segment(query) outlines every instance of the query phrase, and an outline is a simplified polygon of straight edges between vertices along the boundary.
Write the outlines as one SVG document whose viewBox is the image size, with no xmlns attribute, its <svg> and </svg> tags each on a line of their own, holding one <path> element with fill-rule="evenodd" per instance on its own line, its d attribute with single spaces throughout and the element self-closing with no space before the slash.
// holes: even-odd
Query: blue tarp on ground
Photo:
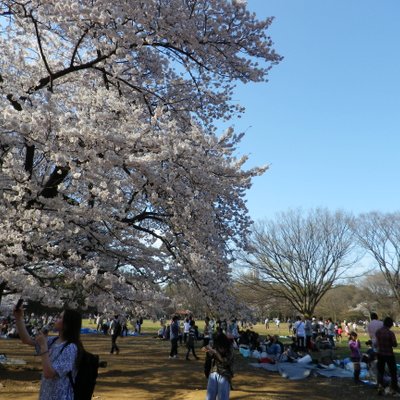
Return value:
<svg viewBox="0 0 400 400">
<path fill-rule="evenodd" d="M 80 333 L 83 334 L 95 334 L 99 333 L 96 329 L 90 328 L 81 328 L 81 329 Z"/>
<path fill-rule="evenodd" d="M 261 368 L 271 372 L 279 372 L 282 377 L 292 380 L 298 380 L 307 378 L 311 373 L 317 374 L 321 376 L 328 377 L 349 378 L 353 378 L 353 372 L 344 369 L 339 367 L 325 368 L 319 368 L 316 364 L 310 363 L 296 363 L 282 362 L 277 364 L 251 363 L 250 365 L 254 367 Z"/>
</svg>

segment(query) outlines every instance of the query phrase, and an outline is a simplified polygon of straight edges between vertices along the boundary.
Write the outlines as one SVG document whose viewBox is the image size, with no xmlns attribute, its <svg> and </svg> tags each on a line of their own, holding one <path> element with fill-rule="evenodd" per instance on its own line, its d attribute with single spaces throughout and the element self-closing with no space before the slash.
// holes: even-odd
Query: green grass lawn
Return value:
<svg viewBox="0 0 400 400">
<path fill-rule="evenodd" d="M 156 333 L 160 328 L 160 321 L 152 322 L 152 320 L 144 320 L 143 323 L 142 328 L 142 332 L 145 333 L 152 333 L 150 334 Z M 97 324 L 93 323 L 89 323 L 89 319 L 83 319 L 82 324 L 83 328 L 88 328 L 95 329 Z M 131 331 L 135 329 L 135 321 L 132 321 L 133 323 L 134 324 L 128 323 L 128 329 Z"/>
</svg>

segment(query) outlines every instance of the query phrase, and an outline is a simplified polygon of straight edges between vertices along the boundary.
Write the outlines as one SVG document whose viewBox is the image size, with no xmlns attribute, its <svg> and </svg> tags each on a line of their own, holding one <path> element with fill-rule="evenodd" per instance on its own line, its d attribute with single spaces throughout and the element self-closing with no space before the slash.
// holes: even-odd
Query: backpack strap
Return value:
<svg viewBox="0 0 400 400">
<path fill-rule="evenodd" d="M 68 371 L 67 375 L 69 379 L 69 381 L 73 390 L 74 393 L 75 391 L 75 385 L 72 375 L 72 370 L 70 371 Z M 67 342 L 63 347 L 59 354 L 61 354 L 61 353 L 69 343 Z"/>
<path fill-rule="evenodd" d="M 61 349 L 53 361 L 53 362 L 59 358 L 63 351 L 70 343 L 71 342 L 66 342 Z M 49 348 L 55 343 L 58 338 L 59 337 L 55 337 L 53 341 L 49 344 Z"/>
<path fill-rule="evenodd" d="M 75 384 L 72 377 L 72 371 L 69 371 L 67 374 L 67 375 L 69 379 L 69 381 L 72 387 L 73 391 L 75 391 Z"/>
<path fill-rule="evenodd" d="M 48 349 L 50 349 L 52 345 L 56 342 L 59 337 L 57 336 L 55 336 L 55 338 L 54 336 L 48 345 Z"/>
<path fill-rule="evenodd" d="M 63 346 L 58 355 L 57 354 L 57 358 L 58 358 L 66 347 L 70 344 L 72 343 L 70 342 L 66 342 Z M 53 341 L 52 341 L 51 345 L 56 342 L 57 338 Z"/>
</svg>

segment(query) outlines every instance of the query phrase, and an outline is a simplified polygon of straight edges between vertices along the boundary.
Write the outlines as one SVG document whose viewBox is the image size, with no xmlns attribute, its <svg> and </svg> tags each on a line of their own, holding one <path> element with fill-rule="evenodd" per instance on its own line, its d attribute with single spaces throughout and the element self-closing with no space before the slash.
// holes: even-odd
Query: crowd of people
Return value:
<svg viewBox="0 0 400 400">
<path fill-rule="evenodd" d="M 179 346 L 184 347 L 182 355 L 186 360 L 199 359 L 198 348 L 206 353 L 204 371 L 208 379 L 207 390 L 207 400 L 216 400 L 216 393 L 223 394 L 220 399 L 228 399 L 233 377 L 234 349 L 256 351 L 265 355 L 264 362 L 273 362 L 294 361 L 314 352 L 321 355 L 316 357 L 321 363 L 329 364 L 333 362 L 335 349 L 339 341 L 347 340 L 350 360 L 353 364 L 354 380 L 360 382 L 361 363 L 366 363 L 369 369 L 375 371 L 379 394 L 383 394 L 385 385 L 391 394 L 398 394 L 397 369 L 393 348 L 397 346 L 396 338 L 391 329 L 394 323 L 390 316 L 381 321 L 373 312 L 369 323 L 360 325 L 348 322 L 335 322 L 330 318 L 325 319 L 306 316 L 287 320 L 289 329 L 288 335 L 284 336 L 269 334 L 269 319 L 265 320 L 266 335 L 260 335 L 244 322 L 233 318 L 229 320 L 217 320 L 207 317 L 201 322 L 196 321 L 192 315 L 187 315 L 183 318 L 175 314 L 167 324 L 165 317 L 160 320 L 160 328 L 156 337 L 170 342 L 169 359 L 178 359 Z M 14 318 L 2 318 L 0 325 L 0 332 L 3 337 L 19 337 L 24 343 L 35 346 L 37 353 L 42 359 L 43 374 L 41 394 L 55 390 L 49 382 L 56 376 L 65 377 L 64 372 L 70 367 L 71 361 L 78 358 L 82 347 L 77 329 L 79 317 L 67 310 L 60 315 L 43 315 L 39 317 L 34 314 L 24 315 L 21 310 L 14 310 Z M 99 333 L 110 335 L 111 339 L 110 353 L 119 355 L 118 336 L 127 335 L 130 321 L 134 331 L 140 335 L 143 318 L 129 319 L 121 315 L 112 316 L 90 315 L 89 319 Z M 73 398 L 64 381 L 57 390 L 61 390 L 65 399 Z M 51 342 L 47 334 L 50 329 L 56 329 L 59 334 L 57 341 Z M 61 353 L 59 345 L 67 343 L 70 348 L 56 363 Z M 363 349 L 359 334 L 361 330 L 369 337 Z M 73 326 L 74 333 L 69 332 L 69 326 Z M 385 375 L 385 367 L 390 373 Z"/>
<path fill-rule="evenodd" d="M 0 322 L 0 337 L 5 338 L 17 338 L 18 336 L 16 329 L 15 323 L 13 321 L 10 317 L 6 317 L 8 318 L 3 318 Z"/>
<path fill-rule="evenodd" d="M 292 344 L 284 346 L 279 340 L 278 336 L 267 335 L 267 340 L 260 346 L 254 345 L 250 347 L 265 351 L 272 360 L 279 361 L 291 361 L 304 356 L 305 353 L 322 352 L 327 359 L 326 364 L 332 363 L 334 357 L 333 352 L 338 342 L 344 340 L 348 341 L 349 356 L 353 367 L 353 374 L 355 382 L 360 382 L 361 363 L 366 363 L 370 376 L 374 376 L 378 386 L 378 394 L 385 394 L 385 382 L 389 394 L 399 396 L 399 392 L 397 366 L 393 348 L 397 347 L 396 337 L 391 329 L 395 324 L 392 318 L 387 317 L 380 321 L 377 314 L 373 312 L 370 316 L 370 322 L 362 321 L 361 330 L 370 338 L 364 343 L 367 347 L 363 350 L 359 336 L 359 325 L 354 322 L 341 321 L 335 322 L 330 318 L 326 319 L 306 316 L 302 317 L 298 316 L 294 321 L 288 320 L 289 333 L 292 340 Z M 268 317 L 265 321 L 266 330 L 270 329 Z"/>
<path fill-rule="evenodd" d="M 45 313 L 39 316 L 34 313 L 30 313 L 25 316 L 26 329 L 31 336 L 35 336 L 40 332 L 48 333 L 53 326 L 58 316 Z M 0 337 L 5 338 L 19 338 L 19 336 L 16 325 L 15 319 L 10 316 L 2 318 L 0 322 Z"/>
<path fill-rule="evenodd" d="M 135 333 L 140 334 L 143 321 L 143 317 L 139 316 L 135 318 L 129 318 L 125 315 L 110 315 L 98 314 L 94 315 L 90 314 L 89 317 L 89 324 L 95 324 L 97 332 L 101 332 L 105 334 L 110 334 L 114 330 L 113 327 L 117 322 L 121 327 L 121 336 L 127 336 L 129 332 L 129 323 L 134 327 L 133 330 Z"/>
<path fill-rule="evenodd" d="M 188 315 L 181 321 L 179 316 L 174 316 L 168 324 L 163 319 L 157 337 L 163 340 L 169 340 L 171 344 L 169 358 L 173 359 L 178 358 L 178 351 L 179 345 L 186 346 L 184 359 L 189 360 L 190 353 L 197 359 L 194 342 L 203 340 L 202 349 L 207 351 L 206 364 L 216 351 L 216 337 L 223 335 L 229 345 L 229 363 L 226 358 L 220 357 L 225 362 L 224 367 L 219 366 L 219 379 L 209 378 L 208 387 L 209 399 L 215 399 L 214 395 L 216 391 L 229 393 L 229 389 L 233 375 L 233 349 L 247 349 L 252 352 L 257 351 L 261 354 L 266 354 L 265 360 L 269 362 L 296 361 L 308 354 L 316 353 L 318 362 L 322 364 L 331 365 L 334 360 L 334 351 L 338 342 L 348 340 L 349 355 L 353 364 L 354 380 L 360 383 L 360 368 L 361 362 L 366 362 L 369 368 L 376 368 L 377 372 L 378 392 L 382 393 L 384 381 L 384 368 L 387 363 L 391 376 L 390 393 L 397 393 L 397 374 L 395 361 L 393 353 L 393 347 L 397 346 L 394 335 L 390 330 L 393 322 L 389 317 L 380 322 L 375 314 L 371 314 L 371 323 L 364 326 L 364 330 L 369 333 L 370 339 L 367 343 L 368 348 L 363 352 L 358 337 L 358 326 L 348 322 L 335 322 L 330 318 L 325 319 L 313 317 L 296 317 L 293 322 L 288 321 L 289 333 L 284 339 L 291 339 L 282 341 L 280 336 L 267 334 L 265 338 L 249 328 L 243 328 L 236 319 L 216 321 L 207 317 L 202 324 L 197 324 L 192 316 Z M 220 388 L 216 386 L 223 375 L 224 386 Z M 269 320 L 264 325 L 269 330 Z"/>
</svg>

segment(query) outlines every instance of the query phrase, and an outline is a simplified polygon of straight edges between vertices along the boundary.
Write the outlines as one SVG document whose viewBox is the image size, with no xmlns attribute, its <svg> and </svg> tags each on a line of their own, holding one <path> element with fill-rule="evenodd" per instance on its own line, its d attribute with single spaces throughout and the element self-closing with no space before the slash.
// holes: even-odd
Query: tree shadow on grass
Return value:
<svg viewBox="0 0 400 400">
<path fill-rule="evenodd" d="M 201 360 L 185 361 L 186 347 L 179 347 L 179 359 L 168 359 L 170 342 L 160 341 L 150 336 L 130 337 L 117 339 L 122 353 L 118 355 L 109 354 L 111 343 L 110 337 L 102 335 L 84 335 L 83 340 L 86 350 L 100 355 L 101 360 L 107 362 L 107 367 L 100 369 L 94 396 L 95 400 L 123 400 L 127 399 L 154 400 L 160 399 L 181 400 L 204 400 L 207 381 L 203 373 L 204 353 L 196 349 Z M 277 374 L 251 367 L 248 360 L 237 353 L 235 365 L 236 372 L 233 381 L 234 389 L 231 393 L 231 399 L 250 400 L 291 400 L 300 397 L 310 400 L 322 400 L 343 398 L 354 400 L 374 398 L 376 394 L 374 388 L 364 385 L 356 385 L 349 379 L 332 379 L 316 377 L 310 377 L 300 381 L 290 381 Z M 0 369 L 0 396 L 1 400 L 14 399 L 23 400 L 32 398 L 32 394 L 39 386 L 40 360 L 33 356 L 32 348 L 21 344 L 18 340 L 0 340 L 0 353 L 6 353 L 8 357 L 24 359 L 28 362 L 25 366 Z M 14 390 L 14 397 L 6 396 Z"/>
</svg>

